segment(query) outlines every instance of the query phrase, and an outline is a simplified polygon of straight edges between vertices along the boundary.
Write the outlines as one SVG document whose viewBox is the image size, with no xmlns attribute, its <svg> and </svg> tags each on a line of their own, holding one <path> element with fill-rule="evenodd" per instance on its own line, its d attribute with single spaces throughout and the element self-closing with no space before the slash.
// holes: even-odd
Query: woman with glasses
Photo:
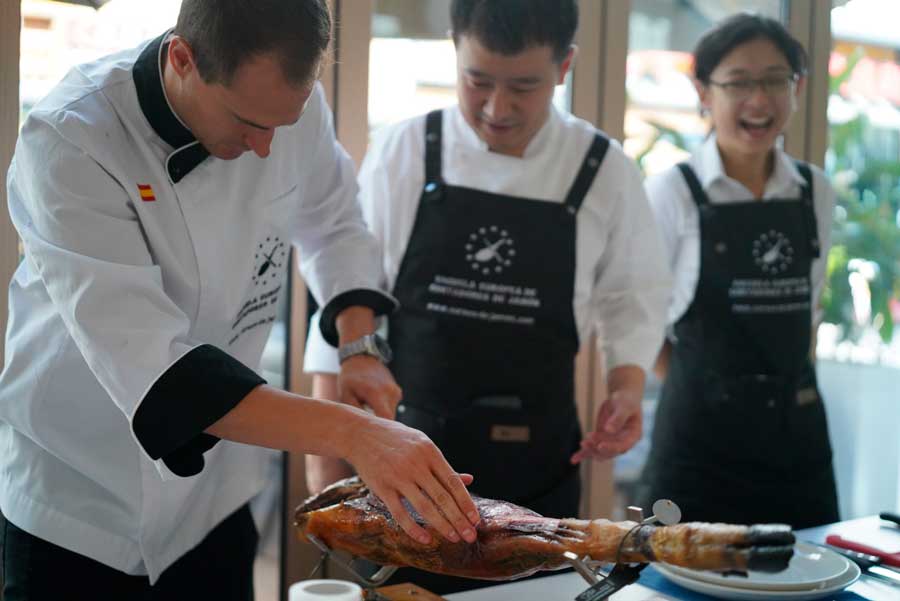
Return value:
<svg viewBox="0 0 900 601">
<path fill-rule="evenodd" d="M 794 110 L 805 81 L 806 52 L 776 20 L 743 13 L 724 20 L 701 38 L 694 52 L 694 77 L 703 112 L 711 118 L 713 131 L 688 161 L 646 180 L 646 188 L 671 259 L 675 283 L 668 314 L 669 332 L 657 362 L 657 374 L 665 381 L 657 412 L 651 453 L 642 477 L 641 502 L 646 506 L 659 498 L 671 498 L 683 509 L 684 519 L 732 522 L 784 522 L 800 528 L 839 520 L 826 418 L 812 363 L 812 341 L 829 245 L 834 192 L 819 169 L 792 159 L 777 144 Z"/>
</svg>

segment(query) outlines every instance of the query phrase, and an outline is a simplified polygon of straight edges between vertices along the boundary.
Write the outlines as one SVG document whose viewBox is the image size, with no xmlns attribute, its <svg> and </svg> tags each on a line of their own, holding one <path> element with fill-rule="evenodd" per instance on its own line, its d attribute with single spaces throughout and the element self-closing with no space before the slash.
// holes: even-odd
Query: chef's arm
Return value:
<svg viewBox="0 0 900 601">
<path fill-rule="evenodd" d="M 312 454 L 306 454 L 305 459 L 307 488 L 311 494 L 317 494 L 330 484 L 339 480 L 352 476 L 354 472 L 351 466 L 342 459 Z M 338 400 L 338 379 L 335 374 L 323 373 L 317 373 L 313 375 L 312 392 L 313 397 L 330 400 Z"/>
<path fill-rule="evenodd" d="M 476 536 L 472 526 L 480 521 L 477 510 L 464 486 L 472 481 L 470 476 L 454 472 L 435 445 L 421 432 L 394 421 L 382 419 L 356 408 L 342 404 L 300 396 L 264 384 L 256 387 L 230 411 L 206 430 L 208 434 L 237 442 L 290 451 L 345 459 L 354 466 L 362 479 L 377 496 L 382 499 L 404 530 L 425 545 L 432 539 L 412 518 L 400 499 L 406 499 L 428 523 L 449 540 L 474 542 Z"/>
</svg>

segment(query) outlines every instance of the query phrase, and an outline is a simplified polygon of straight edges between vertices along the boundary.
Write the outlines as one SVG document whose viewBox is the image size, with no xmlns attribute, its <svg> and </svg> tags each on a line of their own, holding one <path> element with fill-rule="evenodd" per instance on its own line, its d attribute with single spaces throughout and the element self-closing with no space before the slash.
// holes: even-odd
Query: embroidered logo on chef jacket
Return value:
<svg viewBox="0 0 900 601">
<path fill-rule="evenodd" d="M 151 185 L 147 184 L 136 184 L 142 201 L 147 202 L 151 202 L 156 200 L 156 198 Z"/>
<path fill-rule="evenodd" d="M 781 232 L 771 230 L 760 235 L 758 239 L 753 242 L 753 248 L 752 252 L 755 263 L 766 274 L 777 274 L 785 272 L 793 262 L 794 251 L 790 239 Z"/>
<path fill-rule="evenodd" d="M 512 265 L 512 261 L 516 254 L 514 241 L 506 230 L 496 225 L 481 227 L 470 235 L 465 247 L 466 253 L 465 257 L 472 270 L 483 275 L 494 273 L 499 274 Z"/>
<path fill-rule="evenodd" d="M 254 273 L 251 278 L 253 282 L 256 286 L 264 286 L 272 281 L 279 279 L 279 268 L 283 265 L 286 258 L 286 245 L 277 237 L 267 237 L 264 243 L 260 243 L 257 248 L 254 259 Z"/>
<path fill-rule="evenodd" d="M 288 245 L 278 236 L 270 235 L 257 245 L 254 255 L 253 270 L 251 274 L 252 292 L 239 311 L 232 325 L 232 335 L 227 344 L 234 344 L 241 336 L 254 329 L 274 323 L 277 317 L 277 307 L 282 284 L 283 275 L 288 256 Z"/>
</svg>

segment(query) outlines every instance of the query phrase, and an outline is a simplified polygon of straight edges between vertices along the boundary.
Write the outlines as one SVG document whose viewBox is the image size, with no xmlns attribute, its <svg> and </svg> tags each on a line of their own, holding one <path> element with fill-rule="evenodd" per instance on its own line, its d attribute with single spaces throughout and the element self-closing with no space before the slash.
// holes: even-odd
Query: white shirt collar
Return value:
<svg viewBox="0 0 900 601">
<path fill-rule="evenodd" d="M 695 154 L 691 163 L 704 189 L 708 191 L 716 182 L 726 182 L 732 185 L 743 185 L 728 176 L 725 172 L 716 142 L 716 134 L 712 132 Z M 797 169 L 793 159 L 777 144 L 774 150 L 774 169 L 766 185 L 764 198 L 773 198 L 788 194 L 793 194 L 798 184 L 805 184 L 805 180 Z"/>
<path fill-rule="evenodd" d="M 551 105 L 549 111 L 547 119 L 527 145 L 522 158 L 527 159 L 537 156 L 550 145 L 554 134 L 560 127 L 562 117 L 555 105 Z M 459 106 L 455 105 L 452 115 L 451 126 L 456 130 L 458 137 L 458 142 L 466 146 L 485 152 L 490 152 L 487 144 L 475 132 L 465 119 Z"/>
</svg>

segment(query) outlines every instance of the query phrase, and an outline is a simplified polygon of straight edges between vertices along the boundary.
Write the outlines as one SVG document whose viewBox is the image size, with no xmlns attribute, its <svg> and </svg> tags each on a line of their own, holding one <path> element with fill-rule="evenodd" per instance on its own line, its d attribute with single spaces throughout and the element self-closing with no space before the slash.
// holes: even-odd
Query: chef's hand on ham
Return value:
<svg viewBox="0 0 900 601">
<path fill-rule="evenodd" d="M 379 417 L 390 419 L 394 419 L 397 407 L 402 397 L 402 391 L 385 365 L 381 361 L 374 357 L 366 355 L 358 355 L 347 359 L 341 365 L 341 369 L 338 379 L 338 389 L 341 402 L 364 409 L 369 408 Z"/>
<path fill-rule="evenodd" d="M 577 464 L 586 459 L 606 460 L 626 452 L 640 439 L 642 431 L 642 413 L 641 404 L 643 397 L 645 374 L 641 368 L 633 365 L 626 365 L 612 369 L 608 379 L 609 394 L 597 413 L 594 429 L 586 434 L 581 443 L 581 448 L 570 457 L 573 464 Z"/>
<path fill-rule="evenodd" d="M 439 450 L 425 434 L 400 423 L 370 416 L 371 426 L 358 429 L 353 440 L 347 442 L 349 451 L 345 458 L 355 467 L 361 479 L 385 504 L 398 523 L 409 536 L 424 544 L 431 543 L 431 536 L 422 526 L 418 525 L 401 501 L 405 498 L 426 522 L 451 542 L 457 542 L 461 539 L 471 543 L 476 540 L 475 526 L 480 520 L 477 509 L 465 487 L 473 481 L 472 475 L 456 473 L 448 464 Z"/>
</svg>

